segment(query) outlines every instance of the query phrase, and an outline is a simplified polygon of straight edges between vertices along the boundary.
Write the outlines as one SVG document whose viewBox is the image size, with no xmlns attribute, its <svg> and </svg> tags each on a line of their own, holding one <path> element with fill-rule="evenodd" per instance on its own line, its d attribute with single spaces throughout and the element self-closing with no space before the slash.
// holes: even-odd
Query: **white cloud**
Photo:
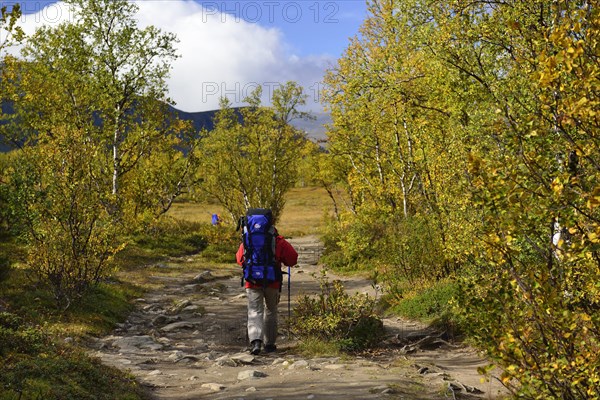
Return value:
<svg viewBox="0 0 600 400">
<path fill-rule="evenodd" d="M 23 2 L 22 6 L 22 10 L 24 13 L 19 20 L 18 24 L 28 36 L 33 34 L 36 28 L 43 26 L 55 26 L 63 22 L 71 20 L 72 16 L 71 12 L 65 4 L 61 3 L 50 4 L 43 7 L 38 2 Z M 18 48 L 10 48 L 10 53 L 15 54 L 18 52 Z"/>
<path fill-rule="evenodd" d="M 141 26 L 152 24 L 167 32 L 174 32 L 180 40 L 177 46 L 181 58 L 174 62 L 169 84 L 171 97 L 176 101 L 177 107 L 185 111 L 204 111 L 218 108 L 219 97 L 227 96 L 235 106 L 242 104 L 244 98 L 259 84 L 263 86 L 263 101 L 268 104 L 269 96 L 276 84 L 294 80 L 304 86 L 310 98 L 307 105 L 314 110 L 321 110 L 318 101 L 318 91 L 324 70 L 329 66 L 330 58 L 324 57 L 299 58 L 288 52 L 290 46 L 279 29 L 263 27 L 255 23 L 250 23 L 229 14 L 224 14 L 213 8 L 205 8 L 193 1 L 137 1 L 140 8 L 138 19 Z"/>
<path fill-rule="evenodd" d="M 216 109 L 221 96 L 227 96 L 235 106 L 243 104 L 243 99 L 259 84 L 263 86 L 263 102 L 268 105 L 271 91 L 278 85 L 292 79 L 302 85 L 309 96 L 306 107 L 313 111 L 320 111 L 319 94 L 323 73 L 334 61 L 328 55 L 305 57 L 299 57 L 293 54 L 293 45 L 287 42 L 282 31 L 275 27 L 265 27 L 255 23 L 250 23 L 214 8 L 205 8 L 192 0 L 137 0 L 140 10 L 137 18 L 140 26 L 154 25 L 164 31 L 175 33 L 180 41 L 176 45 L 180 58 L 175 61 L 168 81 L 169 95 L 176 103 L 176 108 L 191 112 Z M 72 15 L 64 3 L 55 3 L 44 8 L 25 10 L 34 13 L 22 16 L 21 25 L 27 34 L 32 34 L 37 26 L 54 25 L 71 19 Z"/>
</svg>

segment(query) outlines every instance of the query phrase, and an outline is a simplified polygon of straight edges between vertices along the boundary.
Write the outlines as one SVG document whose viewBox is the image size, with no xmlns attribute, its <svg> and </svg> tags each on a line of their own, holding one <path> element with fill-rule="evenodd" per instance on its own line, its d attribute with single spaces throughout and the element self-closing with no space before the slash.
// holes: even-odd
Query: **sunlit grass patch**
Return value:
<svg viewBox="0 0 600 400">
<path fill-rule="evenodd" d="M 210 224 L 212 219 L 212 214 L 216 213 L 220 215 L 224 218 L 226 223 L 233 224 L 232 220 L 228 220 L 225 210 L 219 205 L 206 202 L 198 203 L 188 201 L 183 202 L 178 202 L 174 203 L 168 213 L 168 215 L 176 219 L 197 223 L 201 223 Z"/>
<path fill-rule="evenodd" d="M 456 308 L 456 300 L 460 293 L 458 282 L 449 278 L 440 281 L 432 282 L 420 282 L 396 281 L 393 287 L 388 287 L 380 303 L 380 307 L 390 313 L 414 320 L 418 320 L 431 326 L 442 330 L 452 337 L 458 337 L 463 335 L 465 326 L 460 314 Z"/>
<path fill-rule="evenodd" d="M 337 357 L 342 355 L 343 353 L 340 349 L 339 345 L 335 343 L 330 341 L 326 341 L 320 338 L 310 337 L 306 337 L 297 345 L 296 349 L 302 356 L 310 358 L 315 357 Z"/>
<path fill-rule="evenodd" d="M 309 234 L 319 234 L 324 224 L 324 215 L 332 215 L 333 209 L 331 201 L 326 191 L 321 187 L 293 188 L 286 195 L 286 203 L 277 226 L 279 232 L 285 236 L 301 236 Z M 198 223 L 210 224 L 212 213 L 219 213 L 224 219 L 224 227 L 214 229 L 224 228 L 235 229 L 236 223 L 219 204 L 208 202 L 196 203 L 189 201 L 175 203 L 168 214 L 175 219 Z"/>
<path fill-rule="evenodd" d="M 277 225 L 279 232 L 286 236 L 301 236 L 311 234 L 320 234 L 324 223 L 324 215 L 330 215 L 333 211 L 333 207 L 325 189 L 318 187 L 311 187 L 309 188 L 295 188 L 290 190 L 286 196 L 286 204 L 280 220 Z"/>
</svg>

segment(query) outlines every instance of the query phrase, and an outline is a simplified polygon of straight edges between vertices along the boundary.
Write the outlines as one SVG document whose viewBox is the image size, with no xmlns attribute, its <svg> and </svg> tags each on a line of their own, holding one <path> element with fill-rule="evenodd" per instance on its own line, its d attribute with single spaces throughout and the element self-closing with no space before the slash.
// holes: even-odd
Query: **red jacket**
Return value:
<svg viewBox="0 0 600 400">
<path fill-rule="evenodd" d="M 283 236 L 276 236 L 275 253 L 276 267 L 281 270 L 282 265 L 289 266 L 293 266 L 297 264 L 298 254 L 291 244 L 285 240 Z M 237 252 L 236 257 L 237 263 L 241 266 L 243 263 L 244 247 L 242 242 Z M 245 286 L 247 288 L 261 288 L 264 286 L 260 284 L 254 284 L 250 282 L 246 281 Z M 281 288 L 281 282 L 273 282 L 267 286 L 274 288 Z"/>
</svg>

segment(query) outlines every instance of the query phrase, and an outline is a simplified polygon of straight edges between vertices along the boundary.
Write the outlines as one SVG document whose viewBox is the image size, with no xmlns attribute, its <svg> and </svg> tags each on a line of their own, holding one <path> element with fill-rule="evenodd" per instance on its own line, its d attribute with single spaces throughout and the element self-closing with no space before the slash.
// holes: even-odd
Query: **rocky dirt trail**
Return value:
<svg viewBox="0 0 600 400">
<path fill-rule="evenodd" d="M 277 352 L 255 356 L 248 354 L 246 340 L 246 299 L 236 267 L 228 271 L 209 269 L 174 275 L 159 273 L 151 277 L 161 289 L 148 292 L 146 297 L 138 300 L 138 306 L 125 323 L 109 336 L 97 339 L 90 351 L 106 364 L 128 371 L 158 399 L 358 399 L 501 399 L 504 392 L 496 378 L 483 382 L 476 369 L 487 364 L 474 350 L 461 344 L 451 343 L 442 336 L 417 323 L 396 319 L 384 319 L 387 336 L 381 348 L 366 356 L 306 358 L 296 353 L 294 339 L 286 337 L 285 320 L 288 314 L 286 287 L 283 291 L 280 306 L 280 335 Z M 292 269 L 292 305 L 299 295 L 319 293 L 319 285 L 315 277 L 321 271 L 317 262 L 321 244 L 315 236 L 290 240 L 300 253 L 299 266 Z M 373 292 L 370 282 L 359 278 L 340 278 L 349 292 Z M 149 269 L 153 271 L 168 270 L 173 264 L 167 263 Z M 174 264 L 195 262 L 193 256 L 173 261 Z"/>
</svg>

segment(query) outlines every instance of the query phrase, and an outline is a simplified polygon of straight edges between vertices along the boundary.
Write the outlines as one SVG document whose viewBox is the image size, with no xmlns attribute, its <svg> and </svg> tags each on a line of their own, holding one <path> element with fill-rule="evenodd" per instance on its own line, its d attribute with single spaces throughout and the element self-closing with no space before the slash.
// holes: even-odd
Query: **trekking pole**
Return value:
<svg viewBox="0 0 600 400">
<path fill-rule="evenodd" d="M 288 266 L 288 340 L 290 340 L 291 332 L 291 266 Z"/>
</svg>

